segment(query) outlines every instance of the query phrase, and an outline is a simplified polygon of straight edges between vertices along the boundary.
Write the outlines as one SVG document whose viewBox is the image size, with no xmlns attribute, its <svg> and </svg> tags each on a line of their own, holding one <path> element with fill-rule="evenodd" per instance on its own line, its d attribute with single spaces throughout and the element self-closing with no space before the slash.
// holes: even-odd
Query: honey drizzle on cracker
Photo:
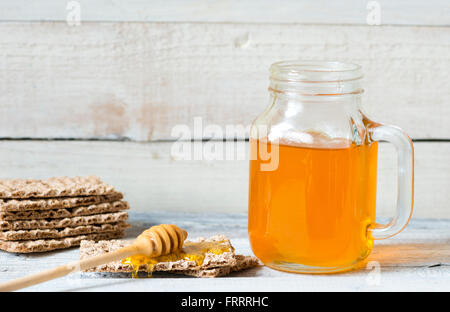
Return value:
<svg viewBox="0 0 450 312">
<path fill-rule="evenodd" d="M 123 259 L 120 263 L 130 265 L 133 269 L 132 277 L 137 277 L 141 266 L 146 266 L 146 272 L 151 276 L 155 266 L 159 263 L 164 262 L 174 262 L 182 260 L 189 261 L 194 261 L 199 268 L 203 263 L 207 253 L 216 255 L 220 255 L 227 252 L 234 252 L 234 249 L 226 239 L 221 241 L 185 242 L 183 248 L 166 255 L 155 257 L 149 257 L 142 255 L 136 255 Z"/>
</svg>

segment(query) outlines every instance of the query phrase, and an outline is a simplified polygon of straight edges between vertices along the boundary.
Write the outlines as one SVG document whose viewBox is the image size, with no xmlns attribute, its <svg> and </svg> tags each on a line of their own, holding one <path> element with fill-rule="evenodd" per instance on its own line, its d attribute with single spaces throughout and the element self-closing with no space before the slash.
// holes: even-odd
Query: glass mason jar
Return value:
<svg viewBox="0 0 450 312">
<path fill-rule="evenodd" d="M 412 214 L 413 198 L 413 145 L 410 139 L 401 129 L 371 121 L 363 112 L 361 106 L 362 84 L 362 71 L 359 65 L 339 62 L 285 61 L 271 65 L 270 92 L 270 102 L 268 108 L 253 122 L 250 133 L 249 222 L 249 236 L 253 252 L 265 265 L 279 270 L 303 273 L 331 273 L 349 270 L 361 266 L 372 250 L 374 239 L 384 239 L 399 233 L 407 224 Z M 395 145 L 398 155 L 398 186 L 396 214 L 388 224 L 377 224 L 375 220 L 376 200 L 378 140 L 387 141 Z"/>
</svg>

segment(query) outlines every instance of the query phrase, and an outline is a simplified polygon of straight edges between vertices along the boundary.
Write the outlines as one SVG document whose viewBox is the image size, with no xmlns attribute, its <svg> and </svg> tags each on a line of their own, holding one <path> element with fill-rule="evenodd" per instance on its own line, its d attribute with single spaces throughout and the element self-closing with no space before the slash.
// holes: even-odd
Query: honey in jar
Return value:
<svg viewBox="0 0 450 312">
<path fill-rule="evenodd" d="M 300 145 L 287 145 L 281 144 L 277 147 L 279 152 L 278 169 L 271 171 L 261 171 L 261 166 L 264 162 L 257 153 L 255 159 L 250 161 L 249 226 L 249 236 L 255 255 L 268 265 L 275 264 L 301 263 L 309 266 L 334 267 L 345 266 L 367 257 L 373 247 L 373 239 L 367 235 L 367 228 L 375 219 L 377 159 L 377 143 L 358 145 L 343 141 L 338 143 L 333 142 L 331 149 L 324 146 L 307 147 Z M 255 150 L 272 148 L 269 143 L 256 140 L 250 143 L 256 145 Z"/>
<path fill-rule="evenodd" d="M 285 61 L 276 63 L 271 66 L 269 106 L 255 119 L 250 129 L 249 218 L 248 222 L 249 238 L 253 252 L 265 265 L 281 270 L 300 273 L 331 273 L 345 271 L 362 266 L 372 249 L 374 240 L 388 238 L 400 232 L 407 224 L 412 214 L 413 200 L 413 145 L 408 136 L 398 127 L 382 125 L 369 119 L 362 109 L 362 70 L 359 65 L 339 62 L 307 61 Z M 377 164 L 378 144 L 380 140 L 392 143 L 398 152 L 398 190 L 395 216 L 386 224 L 378 224 L 375 219 L 377 183 Z"/>
</svg>

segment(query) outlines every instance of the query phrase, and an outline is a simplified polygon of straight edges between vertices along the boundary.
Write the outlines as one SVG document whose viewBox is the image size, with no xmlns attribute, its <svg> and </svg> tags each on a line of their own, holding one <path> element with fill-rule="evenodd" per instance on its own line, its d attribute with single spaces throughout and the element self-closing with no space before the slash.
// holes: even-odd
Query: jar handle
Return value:
<svg viewBox="0 0 450 312">
<path fill-rule="evenodd" d="M 395 146 L 397 153 L 397 161 L 398 171 L 397 176 L 398 180 L 397 185 L 397 201 L 396 214 L 388 224 L 381 224 L 375 223 L 370 226 L 369 231 L 374 239 L 385 239 L 394 236 L 403 230 L 408 223 L 412 215 L 413 209 L 414 185 L 414 150 L 412 141 L 404 131 L 395 126 L 383 125 L 375 123 L 368 128 L 370 138 L 374 141 L 387 141 Z"/>
</svg>

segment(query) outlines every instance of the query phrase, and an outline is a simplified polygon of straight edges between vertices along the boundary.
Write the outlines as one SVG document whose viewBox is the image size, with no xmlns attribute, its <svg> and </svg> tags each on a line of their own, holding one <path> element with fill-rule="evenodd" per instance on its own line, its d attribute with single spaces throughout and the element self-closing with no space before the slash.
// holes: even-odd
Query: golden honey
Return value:
<svg viewBox="0 0 450 312">
<path fill-rule="evenodd" d="M 181 249 L 166 255 L 155 257 L 150 257 L 142 255 L 135 255 L 122 260 L 122 263 L 130 265 L 134 270 L 133 276 L 136 277 L 139 270 L 145 269 L 148 273 L 152 273 L 155 265 L 162 262 L 175 262 L 180 260 L 191 261 L 195 261 L 197 266 L 201 266 L 207 253 L 218 255 L 228 252 L 234 251 L 234 248 L 230 245 L 228 241 L 215 241 L 211 242 L 185 242 L 183 248 Z"/>
<path fill-rule="evenodd" d="M 249 213 L 249 237 L 254 254 L 267 265 L 280 268 L 280 264 L 298 264 L 318 268 L 322 267 L 333 268 L 351 267 L 354 263 L 368 256 L 373 246 L 373 239 L 367 235 L 367 226 L 375 221 L 377 156 L 377 143 L 364 143 L 358 146 L 351 142 L 343 141 L 332 144 L 332 148 L 319 148 L 308 146 L 278 144 L 279 158 L 278 169 L 271 171 L 261 171 L 261 164 L 265 162 L 258 155 L 251 155 L 250 168 Z M 274 147 L 269 143 L 251 140 L 257 146 L 251 151 L 268 150 Z"/>
</svg>

